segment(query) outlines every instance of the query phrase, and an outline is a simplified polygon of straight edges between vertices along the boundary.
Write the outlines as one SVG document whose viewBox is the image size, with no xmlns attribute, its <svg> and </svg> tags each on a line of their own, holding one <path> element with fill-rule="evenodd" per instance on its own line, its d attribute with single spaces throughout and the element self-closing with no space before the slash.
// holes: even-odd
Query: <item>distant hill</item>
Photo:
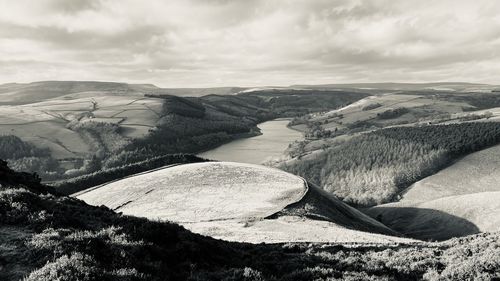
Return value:
<svg viewBox="0 0 500 281">
<path fill-rule="evenodd" d="M 151 84 L 132 84 L 116 82 L 84 81 L 40 81 L 29 83 L 9 83 L 0 85 L 0 105 L 17 105 L 34 103 L 56 98 L 70 94 L 86 92 L 102 92 L 118 94 L 131 94 L 135 93 L 148 94 L 157 94 L 183 96 L 195 96 L 197 97 L 211 94 L 224 95 L 229 95 L 237 93 L 246 89 L 241 87 L 226 87 L 204 88 L 161 88 Z"/>
<path fill-rule="evenodd" d="M 163 91 L 168 94 L 179 96 L 189 96 L 198 97 L 212 94 L 219 95 L 233 95 L 249 88 L 239 87 L 210 87 L 208 88 L 164 88 Z"/>
<path fill-rule="evenodd" d="M 101 92 L 124 93 L 128 93 L 145 91 L 149 92 L 158 90 L 156 86 L 148 84 L 132 84 L 112 82 L 80 81 L 42 81 L 40 82 L 36 82 L 23 84 L 19 83 L 12 83 L 0 85 L 0 105 L 17 105 L 34 103 L 56 98 L 70 94 L 85 92 Z"/>
<path fill-rule="evenodd" d="M 498 86 L 486 84 L 477 83 L 455 82 L 436 82 L 432 83 L 359 83 L 337 84 L 309 85 L 293 85 L 289 87 L 320 89 L 351 89 L 380 90 L 403 91 L 429 90 L 446 91 L 491 91 L 499 87 Z"/>
<path fill-rule="evenodd" d="M 370 242 L 374 243 L 397 242 L 409 242 L 410 240 L 376 234 L 396 235 L 393 231 L 330 195 L 313 186 L 309 186 L 300 178 L 282 171 L 257 165 L 223 162 L 211 162 L 182 165 L 128 178 L 76 194 L 77 198 L 81 199 L 92 205 L 105 205 L 117 211 L 132 215 L 177 222 L 194 232 L 226 240 L 258 243 L 263 242 L 307 241 L 320 242 Z"/>
</svg>

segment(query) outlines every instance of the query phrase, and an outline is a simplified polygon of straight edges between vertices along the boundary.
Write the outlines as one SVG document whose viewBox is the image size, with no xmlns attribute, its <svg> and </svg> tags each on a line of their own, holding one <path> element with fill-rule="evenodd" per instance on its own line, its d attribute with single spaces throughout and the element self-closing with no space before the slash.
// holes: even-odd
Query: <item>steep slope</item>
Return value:
<svg viewBox="0 0 500 281">
<path fill-rule="evenodd" d="M 327 192 L 313 184 L 308 183 L 308 191 L 301 200 L 291 204 L 279 212 L 278 212 L 267 218 L 278 218 L 282 216 L 293 216 L 306 217 L 311 219 L 327 221 L 353 229 L 369 232 L 373 232 L 389 234 L 395 234 L 393 231 L 381 223 L 366 216 L 361 212 L 345 204 L 333 195 Z"/>
<path fill-rule="evenodd" d="M 500 156 L 500 144 L 471 154 L 466 156 L 450 166 L 442 170 L 435 174 L 417 182 L 408 188 L 402 196 L 401 202 L 409 202 L 429 201 L 435 199 L 449 196 L 469 194 L 478 192 L 495 191 L 500 191 Z"/>
<path fill-rule="evenodd" d="M 500 231 L 500 192 L 480 192 L 469 194 L 445 197 L 434 200 L 416 203 L 406 201 L 402 202 L 386 204 L 370 208 L 367 213 L 378 220 L 397 231 L 410 237 L 425 240 L 441 240 L 473 234 L 481 232 L 489 232 Z"/>
<path fill-rule="evenodd" d="M 183 165 L 169 168 L 115 182 L 77 195 L 81 199 L 92 205 L 104 205 L 126 214 L 150 218 L 174 221 L 195 232 L 227 240 L 257 243 L 264 242 L 280 242 L 293 241 L 386 243 L 411 241 L 404 239 L 371 233 L 396 234 L 391 230 L 315 187 L 309 187 L 303 179 L 276 169 L 255 165 L 226 162 L 212 162 Z"/>
<path fill-rule="evenodd" d="M 381 205 L 369 209 L 365 212 L 393 229 L 413 238 L 422 239 L 433 239 L 440 240 L 482 232 L 495 231 L 500 230 L 500 221 L 498 215 L 500 211 L 500 187 L 498 183 L 500 179 L 499 164 L 500 146 L 498 145 L 468 155 L 435 174 L 417 182 L 408 188 L 403 194 L 400 202 Z"/>
</svg>

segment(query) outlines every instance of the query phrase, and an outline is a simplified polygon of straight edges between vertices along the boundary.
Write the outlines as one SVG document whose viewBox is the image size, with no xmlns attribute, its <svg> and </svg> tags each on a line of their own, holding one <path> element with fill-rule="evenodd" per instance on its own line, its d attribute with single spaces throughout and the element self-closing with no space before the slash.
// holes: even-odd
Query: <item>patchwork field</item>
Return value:
<svg viewBox="0 0 500 281">
<path fill-rule="evenodd" d="M 48 147 L 53 153 L 53 157 L 57 159 L 85 157 L 92 152 L 88 142 L 77 132 L 69 128 L 70 124 L 89 122 L 101 122 L 119 124 L 123 129 L 123 136 L 127 138 L 136 138 L 145 135 L 149 129 L 153 128 L 159 118 L 158 113 L 161 109 L 162 103 L 161 99 L 155 98 L 146 98 L 139 93 L 131 94 L 114 94 L 107 92 L 86 92 L 88 93 L 69 94 L 46 101 L 20 105 L 6 105 L 0 106 L 0 135 L 15 135 L 40 147 Z"/>
<path fill-rule="evenodd" d="M 470 104 L 463 102 L 439 100 L 431 95 L 403 94 L 392 93 L 368 97 L 359 101 L 337 110 L 314 116 L 308 121 L 322 123 L 323 128 L 329 130 L 352 128 L 355 124 L 369 121 L 373 122 L 375 126 L 386 126 L 396 124 L 413 123 L 419 121 L 419 119 L 430 115 L 447 114 L 451 114 L 459 112 L 463 112 L 464 108 L 473 108 Z M 387 118 L 382 118 L 382 114 L 396 109 L 405 109 L 406 111 L 393 117 Z"/>
<path fill-rule="evenodd" d="M 309 187 L 302 178 L 274 169 L 262 166 L 228 162 L 212 162 L 182 165 L 128 178 L 77 194 L 77 198 L 81 199 L 92 205 L 105 205 L 124 214 L 176 222 L 197 233 L 231 241 L 242 241 L 254 243 L 267 242 L 305 241 L 318 242 L 351 242 L 368 243 L 411 242 L 412 240 L 360 231 L 358 230 L 389 234 L 395 234 L 392 230 L 339 201 L 327 197 L 314 187 Z M 321 201 L 328 201 L 330 212 L 324 209 Z"/>
</svg>

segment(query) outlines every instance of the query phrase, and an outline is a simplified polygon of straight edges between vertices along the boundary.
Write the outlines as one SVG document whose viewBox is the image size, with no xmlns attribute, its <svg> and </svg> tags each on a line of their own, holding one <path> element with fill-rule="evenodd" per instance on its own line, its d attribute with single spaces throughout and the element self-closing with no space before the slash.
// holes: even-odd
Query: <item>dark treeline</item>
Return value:
<svg viewBox="0 0 500 281">
<path fill-rule="evenodd" d="M 35 172 L 40 176 L 48 179 L 57 177 L 62 172 L 58 162 L 52 157 L 49 149 L 45 148 L 40 148 L 28 142 L 21 140 L 18 136 L 8 135 L 6 136 L 0 136 L 0 159 L 5 159 L 9 161 L 11 167 L 17 170 Z"/>
<path fill-rule="evenodd" d="M 373 133 L 394 139 L 410 141 L 420 143 L 424 145 L 428 145 L 433 149 L 443 149 L 452 154 L 461 155 L 482 149 L 500 142 L 500 123 L 496 122 L 470 122 L 466 123 L 461 123 L 433 126 L 409 127 L 394 127 L 380 130 Z"/>
<path fill-rule="evenodd" d="M 414 245 L 365 245 L 349 246 L 308 243 L 258 244 L 227 242 L 195 234 L 176 224 L 151 220 L 118 214 L 105 207 L 90 206 L 75 198 L 46 194 L 36 177 L 29 179 L 30 175 L 17 173 L 5 168 L 0 160 L 0 227 L 3 246 L 0 250 L 0 280 L 48 281 L 53 280 L 67 281 L 76 280 L 100 281 L 123 280 L 246 280 L 251 281 L 268 280 L 272 281 L 289 280 L 493 280 L 500 278 L 500 235 L 496 233 L 482 234 L 436 243 L 419 242 Z"/>
<path fill-rule="evenodd" d="M 404 107 L 399 107 L 401 108 L 389 109 L 381 113 L 377 113 L 377 117 L 381 119 L 390 119 L 398 117 L 409 112 L 409 110 L 408 109 Z"/>
<path fill-rule="evenodd" d="M 53 183 L 51 185 L 60 193 L 69 195 L 70 194 L 95 186 L 131 175 L 154 169 L 160 167 L 176 164 L 183 164 L 203 162 L 208 160 L 189 154 L 175 154 L 169 155 L 160 156 L 138 162 L 130 161 L 130 163 L 119 167 L 109 168 L 104 168 L 92 173 L 83 175 L 73 178 Z"/>
<path fill-rule="evenodd" d="M 457 124 L 414 127 L 392 127 L 356 136 L 328 150 L 316 158 L 298 161 L 291 165 L 282 166 L 285 170 L 303 176 L 349 203 L 358 206 L 371 206 L 396 200 L 400 191 L 413 183 L 442 169 L 453 160 L 469 153 L 500 143 L 500 123 L 494 122 L 474 122 Z"/>
<path fill-rule="evenodd" d="M 25 157 L 34 157 L 32 156 L 41 157 L 49 157 L 50 153 L 49 149 L 42 149 L 35 146 L 29 143 L 22 141 L 18 136 L 8 135 L 4 136 L 0 135 L 0 159 L 17 159 Z"/>
</svg>

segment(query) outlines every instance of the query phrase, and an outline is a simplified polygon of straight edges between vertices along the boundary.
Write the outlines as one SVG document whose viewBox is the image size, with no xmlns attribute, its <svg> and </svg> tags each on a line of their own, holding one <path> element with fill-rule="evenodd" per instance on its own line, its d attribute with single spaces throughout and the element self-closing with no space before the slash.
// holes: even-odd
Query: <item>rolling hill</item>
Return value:
<svg viewBox="0 0 500 281">
<path fill-rule="evenodd" d="M 500 192 L 481 192 L 463 195 L 450 196 L 422 202 L 411 202 L 407 201 L 380 205 L 368 209 L 366 213 L 399 232 L 409 237 L 425 240 L 442 240 L 474 234 L 482 232 L 493 232 L 500 231 L 500 218 L 498 215 L 500 212 Z"/>
<path fill-rule="evenodd" d="M 500 231 L 500 221 L 498 217 L 500 210 L 500 187 L 498 183 L 500 179 L 498 157 L 500 150 L 498 145 L 468 155 L 435 174 L 415 183 L 403 192 L 400 202 L 380 205 L 366 210 L 366 213 L 394 229 L 408 236 L 419 239 L 433 239 L 442 240 L 482 232 Z"/>
<path fill-rule="evenodd" d="M 16 172 L 8 168 L 5 161 L 0 161 L 0 280 L 141 280 L 277 280 L 441 280 L 494 280 L 500 277 L 499 233 L 474 235 L 438 243 L 425 242 L 368 244 L 308 243 L 255 244 L 227 242 L 195 234 L 176 224 L 122 215 L 103 206 L 97 207 L 88 205 L 80 200 L 55 194 L 46 186 L 40 184 L 40 179 L 31 174 Z M 363 232 L 351 231 L 352 239 L 362 238 L 354 235 L 367 236 Z"/>
<path fill-rule="evenodd" d="M 408 188 L 402 195 L 401 202 L 414 202 L 429 201 L 444 197 L 469 194 L 483 192 L 500 191 L 500 157 L 500 146 L 497 145 L 468 155 L 446 168 L 431 176 L 417 182 Z"/>
<path fill-rule="evenodd" d="M 486 91 L 491 91 L 499 87 L 497 85 L 493 85 L 477 83 L 453 82 L 435 82 L 431 83 L 361 83 L 339 84 L 310 85 L 296 85 L 291 87 L 303 87 L 326 89 L 336 88 L 339 89 L 364 89 L 368 90 L 413 91 L 431 90 L 432 91 L 458 91 L 463 92 Z"/>
<path fill-rule="evenodd" d="M 81 199 L 92 205 L 105 205 L 124 214 L 171 221 L 178 223 L 194 232 L 225 240 L 257 243 L 264 242 L 268 243 L 294 241 L 372 243 L 400 243 L 412 241 L 391 236 L 397 233 L 313 186 L 309 186 L 303 179 L 279 170 L 256 165 L 225 162 L 210 162 L 176 166 L 114 182 L 98 188 L 76 194 L 77 198 Z"/>
</svg>

